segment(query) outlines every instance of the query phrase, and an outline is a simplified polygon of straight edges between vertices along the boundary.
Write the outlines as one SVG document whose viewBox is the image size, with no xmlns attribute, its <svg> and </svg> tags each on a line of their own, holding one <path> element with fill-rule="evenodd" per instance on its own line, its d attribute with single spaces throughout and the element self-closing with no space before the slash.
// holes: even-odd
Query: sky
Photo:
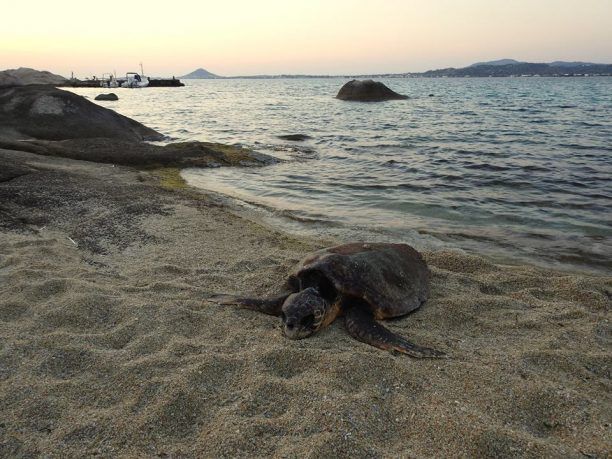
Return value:
<svg viewBox="0 0 612 459">
<path fill-rule="evenodd" d="M 119 76 L 128 71 L 139 71 L 139 63 L 143 62 L 145 74 L 152 76 L 179 76 L 200 67 L 224 76 L 267 74 L 340 74 L 397 73 L 449 67 L 462 67 L 478 61 L 511 58 L 532 62 L 563 60 L 612 63 L 612 0 L 222 0 L 128 1 L 37 0 L 19 1 L 2 0 L 0 8 L 3 19 L 0 31 L 0 69 L 30 67 L 69 76 L 85 77 L 115 71 Z"/>
</svg>

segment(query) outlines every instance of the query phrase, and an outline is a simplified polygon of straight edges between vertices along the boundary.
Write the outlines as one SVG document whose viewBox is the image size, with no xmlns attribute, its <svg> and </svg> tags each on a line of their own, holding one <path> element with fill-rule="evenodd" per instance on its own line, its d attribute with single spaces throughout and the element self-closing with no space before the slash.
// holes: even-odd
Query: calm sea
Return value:
<svg viewBox="0 0 612 459">
<path fill-rule="evenodd" d="M 357 239 L 406 241 L 420 248 L 454 247 L 503 259 L 609 272 L 612 258 L 612 78 L 477 78 L 471 79 L 382 79 L 390 88 L 409 96 L 410 100 L 364 104 L 339 101 L 333 98 L 346 79 L 205 80 L 186 81 L 187 87 L 136 90 L 118 89 L 119 102 L 100 102 L 175 139 L 238 143 L 287 160 L 266 168 L 186 170 L 182 173 L 190 184 L 225 195 L 236 209 L 293 232 L 342 240 Z M 276 135 L 303 133 L 312 138 L 300 143 L 280 140 Z M 101 90 L 77 89 L 77 93 L 92 97 Z"/>
</svg>

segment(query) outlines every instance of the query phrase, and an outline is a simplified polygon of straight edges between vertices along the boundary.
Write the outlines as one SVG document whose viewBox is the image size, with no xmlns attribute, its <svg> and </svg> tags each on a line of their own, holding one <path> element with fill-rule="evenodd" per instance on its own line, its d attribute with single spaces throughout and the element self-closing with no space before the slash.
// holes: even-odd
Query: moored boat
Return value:
<svg viewBox="0 0 612 459">
<path fill-rule="evenodd" d="M 127 72 L 126 75 L 126 79 L 122 82 L 121 87 L 126 88 L 141 88 L 149 86 L 149 78 L 139 74 L 135 72 Z"/>
</svg>

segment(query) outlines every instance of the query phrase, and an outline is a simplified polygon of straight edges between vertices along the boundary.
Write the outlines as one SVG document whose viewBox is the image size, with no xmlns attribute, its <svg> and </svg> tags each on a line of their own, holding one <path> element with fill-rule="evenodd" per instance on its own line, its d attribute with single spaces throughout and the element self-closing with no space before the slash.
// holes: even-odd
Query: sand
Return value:
<svg viewBox="0 0 612 459">
<path fill-rule="evenodd" d="M 97 455 L 114 457 L 609 457 L 611 449 L 612 402 L 610 392 L 611 335 L 610 316 L 612 279 L 524 266 L 500 266 L 478 256 L 455 252 L 425 253 L 432 272 L 432 297 L 420 311 L 386 325 L 416 342 L 448 352 L 448 360 L 417 360 L 381 351 L 350 339 L 340 321 L 308 340 L 290 341 L 282 337 L 278 318 L 216 304 L 210 297 L 218 293 L 263 295 L 273 293 L 291 266 L 305 254 L 333 241 L 299 239 L 234 215 L 209 196 L 190 189 L 162 174 L 123 167 L 0 150 L 4 173 L 0 180 L 0 457 L 78 457 Z"/>
</svg>

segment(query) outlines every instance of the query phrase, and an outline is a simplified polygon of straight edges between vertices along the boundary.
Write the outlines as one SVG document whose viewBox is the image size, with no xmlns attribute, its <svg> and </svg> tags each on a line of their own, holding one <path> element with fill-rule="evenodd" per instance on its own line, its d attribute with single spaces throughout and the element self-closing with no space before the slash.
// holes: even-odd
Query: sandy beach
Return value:
<svg viewBox="0 0 612 459">
<path fill-rule="evenodd" d="M 341 320 L 309 339 L 291 342 L 281 335 L 279 319 L 218 304 L 211 297 L 219 293 L 258 295 L 273 294 L 290 268 L 307 252 L 338 241 L 301 240 L 232 214 L 213 198 L 183 185 L 172 169 L 142 171 L 132 168 L 0 149 L 3 171 L 0 187 L 0 457 L 264 457 L 608 457 L 611 449 L 610 318 L 612 279 L 522 266 L 500 266 L 472 254 L 446 251 L 424 253 L 432 273 L 432 297 L 419 312 L 386 325 L 417 343 L 446 351 L 448 360 L 418 360 L 390 354 L 350 339 Z"/>
</svg>

